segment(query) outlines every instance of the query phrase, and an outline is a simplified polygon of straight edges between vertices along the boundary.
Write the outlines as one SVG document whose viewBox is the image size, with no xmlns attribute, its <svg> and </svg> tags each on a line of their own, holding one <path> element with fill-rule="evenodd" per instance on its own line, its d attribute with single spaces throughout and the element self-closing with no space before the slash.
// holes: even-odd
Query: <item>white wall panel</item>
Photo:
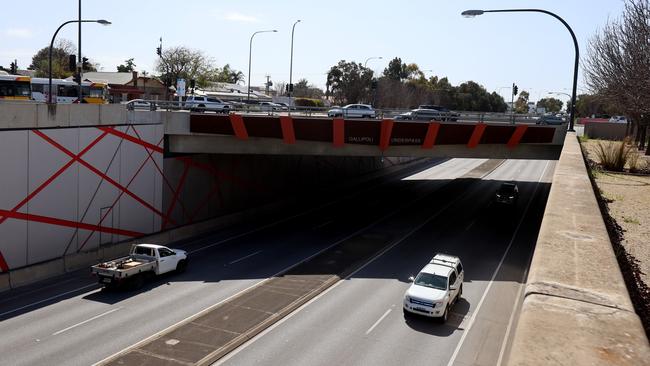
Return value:
<svg viewBox="0 0 650 366">
<path fill-rule="evenodd" d="M 24 198 L 28 195 L 28 131 L 7 131 L 0 134 L 0 209 L 10 211 Z M 23 220 L 7 219 L 0 225 L 0 251 L 7 263 L 22 266 L 26 265 L 27 245 L 27 222 Z M 25 207 L 17 212 L 27 212 Z"/>
<path fill-rule="evenodd" d="M 29 214 L 64 220 L 71 223 L 77 222 L 78 174 L 77 163 L 73 163 L 32 198 L 28 204 Z M 68 245 L 74 238 L 75 228 L 61 226 L 49 223 L 38 223 L 30 220 L 28 227 L 28 264 L 35 263 L 61 256 Z M 30 192 L 34 190 L 54 173 L 68 163 L 72 158 L 60 150 L 54 148 L 52 144 L 34 133 L 30 133 L 29 144 L 29 160 Z M 52 129 L 40 131 L 74 154 L 78 154 L 78 129 Z M 42 174 L 46 171 L 50 174 Z"/>
</svg>

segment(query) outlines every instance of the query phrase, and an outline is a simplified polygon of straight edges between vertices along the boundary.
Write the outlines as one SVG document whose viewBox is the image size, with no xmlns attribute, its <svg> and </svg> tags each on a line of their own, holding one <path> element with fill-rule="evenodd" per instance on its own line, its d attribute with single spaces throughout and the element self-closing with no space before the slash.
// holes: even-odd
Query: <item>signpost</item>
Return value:
<svg viewBox="0 0 650 366">
<path fill-rule="evenodd" d="M 179 107 L 183 106 L 182 105 L 182 99 L 186 94 L 186 83 L 185 79 L 181 78 L 177 78 L 177 89 L 176 91 L 179 98 Z"/>
</svg>

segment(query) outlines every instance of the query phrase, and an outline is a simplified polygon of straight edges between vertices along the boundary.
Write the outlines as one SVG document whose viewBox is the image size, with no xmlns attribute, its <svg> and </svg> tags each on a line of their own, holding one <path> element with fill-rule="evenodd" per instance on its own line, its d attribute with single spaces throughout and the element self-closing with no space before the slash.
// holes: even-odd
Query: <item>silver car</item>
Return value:
<svg viewBox="0 0 650 366">
<path fill-rule="evenodd" d="M 343 107 L 337 107 L 333 108 L 328 111 L 328 117 L 345 117 L 353 118 L 351 117 L 368 118 L 376 118 L 376 113 L 372 106 L 364 104 L 349 104 Z"/>
</svg>

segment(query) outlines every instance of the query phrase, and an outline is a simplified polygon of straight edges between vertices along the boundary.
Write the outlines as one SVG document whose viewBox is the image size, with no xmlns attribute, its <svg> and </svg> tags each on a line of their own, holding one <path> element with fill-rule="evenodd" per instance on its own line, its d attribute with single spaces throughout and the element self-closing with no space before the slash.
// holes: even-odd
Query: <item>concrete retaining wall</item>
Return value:
<svg viewBox="0 0 650 366">
<path fill-rule="evenodd" d="M 585 124 L 584 134 L 590 138 L 599 139 L 611 140 L 615 140 L 619 141 L 624 139 L 626 136 L 627 124 L 618 123 L 600 122 L 590 122 Z"/>
<path fill-rule="evenodd" d="M 285 206 L 296 203 L 296 196 L 287 199 L 252 208 L 160 232 L 135 239 L 104 246 L 88 251 L 67 255 L 61 258 L 0 274 L 0 293 L 4 291 L 76 270 L 86 268 L 93 264 L 127 254 L 133 244 L 145 242 L 164 245 L 205 233 L 215 231 L 219 229 L 267 215 Z M 411 164 L 419 161 L 414 159 L 406 160 L 386 160 L 384 169 L 378 169 L 373 172 L 352 178 L 338 185 L 338 189 L 354 185 L 406 168 Z M 321 188 L 326 191 L 328 187 Z"/>
<path fill-rule="evenodd" d="M 508 365 L 648 365 L 650 358 L 650 346 L 639 318 L 634 311 L 591 185 L 575 133 L 568 133 L 554 177 L 531 266 L 520 316 L 514 336 Z"/>
</svg>

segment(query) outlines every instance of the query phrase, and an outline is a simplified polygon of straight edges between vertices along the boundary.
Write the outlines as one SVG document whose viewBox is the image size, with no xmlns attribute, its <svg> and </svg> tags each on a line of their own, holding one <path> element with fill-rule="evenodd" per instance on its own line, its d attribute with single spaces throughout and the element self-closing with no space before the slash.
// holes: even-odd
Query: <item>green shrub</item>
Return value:
<svg viewBox="0 0 650 366">
<path fill-rule="evenodd" d="M 295 106 L 302 107 L 324 107 L 324 103 L 323 101 L 319 99 L 305 98 L 296 98 L 294 101 Z"/>
</svg>

